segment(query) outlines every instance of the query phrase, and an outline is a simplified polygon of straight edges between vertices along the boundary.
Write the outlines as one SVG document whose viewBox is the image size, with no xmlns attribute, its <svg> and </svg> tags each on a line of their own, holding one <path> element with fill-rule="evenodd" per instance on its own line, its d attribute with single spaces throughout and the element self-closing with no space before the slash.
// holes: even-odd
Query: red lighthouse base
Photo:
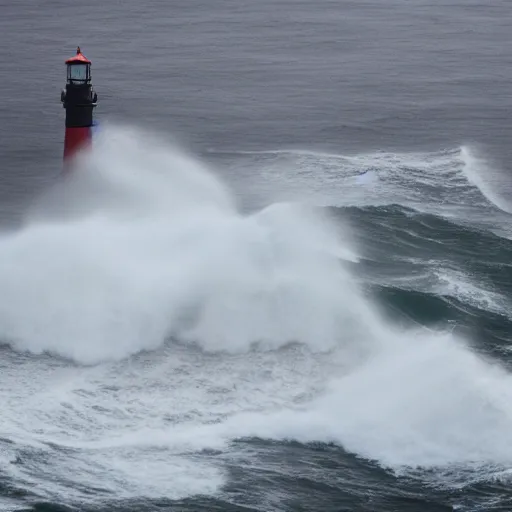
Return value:
<svg viewBox="0 0 512 512">
<path fill-rule="evenodd" d="M 91 127 L 66 127 L 64 146 L 64 160 L 68 160 L 73 157 L 76 152 L 90 146 L 92 138 L 92 134 Z"/>
</svg>

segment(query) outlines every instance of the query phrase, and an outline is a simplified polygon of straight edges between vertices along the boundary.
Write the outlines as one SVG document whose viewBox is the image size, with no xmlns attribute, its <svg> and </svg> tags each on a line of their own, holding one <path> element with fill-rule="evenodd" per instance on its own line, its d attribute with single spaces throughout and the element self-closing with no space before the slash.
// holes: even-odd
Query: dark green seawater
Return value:
<svg viewBox="0 0 512 512">
<path fill-rule="evenodd" d="M 0 511 L 398 511 L 512 511 L 512 373 L 511 80 L 512 11 L 508 2 L 340 1 L 93 2 L 77 5 L 58 0 L 1 4 L 0 155 Z M 64 119 L 58 96 L 65 79 L 63 61 L 74 53 L 77 43 L 93 62 L 93 82 L 100 98 L 93 152 L 82 155 L 66 180 L 60 177 Z"/>
</svg>

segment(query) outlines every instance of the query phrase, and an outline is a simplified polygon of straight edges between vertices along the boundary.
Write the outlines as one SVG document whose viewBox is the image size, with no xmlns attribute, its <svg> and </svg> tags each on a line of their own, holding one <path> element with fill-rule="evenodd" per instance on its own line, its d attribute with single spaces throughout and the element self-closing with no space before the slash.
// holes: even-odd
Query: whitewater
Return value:
<svg viewBox="0 0 512 512">
<path fill-rule="evenodd" d="M 0 235 L 0 340 L 4 343 L 0 395 L 4 406 L 1 418 L 0 460 L 5 476 L 40 497 L 70 504 L 142 497 L 175 499 L 198 495 L 223 495 L 231 464 L 258 464 L 247 459 L 239 442 L 245 438 L 331 443 L 397 474 L 405 474 L 442 486 L 459 486 L 475 480 L 508 479 L 512 468 L 512 378 L 497 362 L 481 357 L 468 342 L 447 331 L 391 324 L 364 292 L 349 267 L 360 259 L 349 227 L 334 221 L 326 210 L 296 202 L 280 202 L 243 214 L 231 189 L 214 170 L 180 148 L 134 128 L 105 127 L 92 150 L 79 156 L 72 174 L 65 176 L 35 203 L 20 230 Z"/>
</svg>

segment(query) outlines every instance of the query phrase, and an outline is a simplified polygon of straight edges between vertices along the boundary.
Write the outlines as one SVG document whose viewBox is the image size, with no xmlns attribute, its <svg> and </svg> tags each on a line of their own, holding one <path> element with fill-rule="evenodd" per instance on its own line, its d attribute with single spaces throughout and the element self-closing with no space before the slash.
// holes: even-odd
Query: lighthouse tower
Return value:
<svg viewBox="0 0 512 512">
<path fill-rule="evenodd" d="M 91 141 L 93 121 L 93 110 L 97 103 L 97 94 L 94 92 L 91 81 L 91 62 L 82 53 L 78 46 L 76 55 L 65 61 L 67 68 L 67 81 L 66 86 L 61 93 L 61 101 L 66 111 L 64 151 L 64 159 L 65 163 L 69 159 L 80 149 L 89 145 Z"/>
</svg>

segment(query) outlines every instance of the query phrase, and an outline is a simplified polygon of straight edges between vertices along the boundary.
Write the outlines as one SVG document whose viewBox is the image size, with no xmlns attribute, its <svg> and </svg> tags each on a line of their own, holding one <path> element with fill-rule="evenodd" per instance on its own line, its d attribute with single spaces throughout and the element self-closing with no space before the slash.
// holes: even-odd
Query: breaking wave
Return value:
<svg viewBox="0 0 512 512">
<path fill-rule="evenodd" d="M 302 342 L 320 350 L 334 348 L 339 341 L 339 332 L 359 323 L 353 319 L 367 313 L 368 307 L 354 299 L 358 294 L 337 261 L 344 251 L 326 217 L 317 211 L 294 204 L 274 204 L 252 215 L 240 215 L 227 188 L 198 161 L 137 131 L 116 129 L 105 131 L 92 152 L 80 156 L 75 170 L 38 202 L 21 231 L 0 238 L 2 301 L 0 307 L 0 337 L 19 350 L 54 353 L 84 363 L 121 358 L 145 349 L 155 349 L 170 337 L 197 342 L 206 349 L 247 350 L 253 342 L 271 348 L 291 342 Z"/>
<path fill-rule="evenodd" d="M 92 153 L 81 155 L 72 174 L 45 194 L 30 213 L 21 231 L 0 237 L 0 338 L 12 347 L 17 362 L 1 370 L 5 385 L 5 464 L 9 476 L 28 489 L 39 488 L 44 497 L 66 496 L 65 502 L 89 500 L 89 488 L 95 488 L 95 501 L 141 497 L 177 499 L 195 494 L 210 495 L 221 492 L 230 475 L 224 465 L 240 457 L 239 441 L 250 437 L 332 443 L 390 470 L 429 479 L 429 469 L 436 468 L 435 482 L 450 486 L 507 475 L 512 468 L 512 383 L 510 374 L 491 359 L 485 359 L 450 331 L 394 324 L 380 315 L 373 300 L 365 295 L 345 259 L 357 266 L 364 258 L 347 241 L 353 237 L 324 210 L 279 201 L 252 214 L 241 214 L 230 191 L 214 173 L 182 151 L 135 130 L 114 128 L 105 130 Z M 499 290 L 487 290 L 471 273 L 436 267 L 430 295 L 421 304 L 430 304 L 435 294 L 454 297 L 476 309 L 504 310 Z M 384 216 L 393 215 L 398 224 L 418 215 L 400 206 L 350 209 L 373 239 L 391 237 L 394 230 L 382 231 Z M 448 245 L 457 226 L 436 216 L 423 216 L 414 230 L 418 247 L 443 225 Z M 412 279 L 395 298 L 395 303 L 417 300 Z M 59 358 L 20 357 L 21 352 L 55 354 L 82 363 L 71 367 Z M 472 233 L 465 231 L 469 242 L 459 250 L 466 259 Z M 320 470 L 318 480 L 329 478 Z"/>
</svg>

